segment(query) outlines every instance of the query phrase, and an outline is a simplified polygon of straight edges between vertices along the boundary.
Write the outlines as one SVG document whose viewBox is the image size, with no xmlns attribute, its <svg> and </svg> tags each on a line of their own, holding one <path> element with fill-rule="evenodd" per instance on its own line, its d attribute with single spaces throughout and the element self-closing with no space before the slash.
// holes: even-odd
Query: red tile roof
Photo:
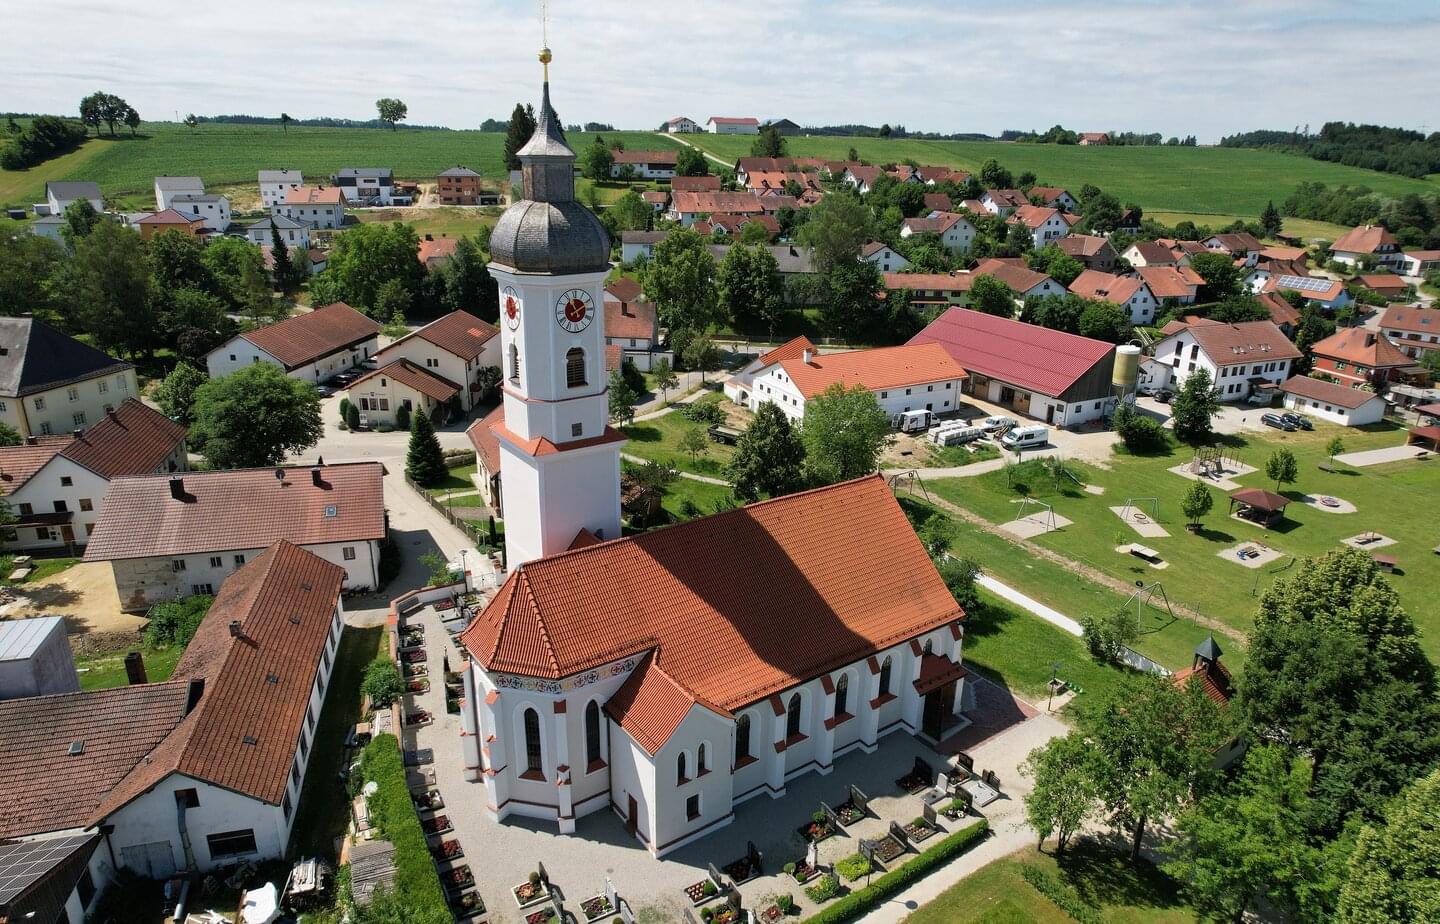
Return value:
<svg viewBox="0 0 1440 924">
<path fill-rule="evenodd" d="M 653 740 L 694 700 L 729 712 L 963 617 L 882 477 L 873 476 L 766 501 L 666 528 L 528 562 L 512 572 L 490 604 L 461 635 L 462 644 L 484 669 L 557 679 L 630 657 L 649 674 L 640 656 L 649 651 L 662 673 L 630 680 L 630 698 L 615 705 L 622 716 L 644 707 L 630 722 Z M 687 696 L 664 691 L 672 680 Z"/>
<path fill-rule="evenodd" d="M 1287 324 L 1294 326 L 1301 318 L 1301 313 L 1282 296 L 1275 292 L 1263 292 L 1256 296 L 1256 300 L 1268 310 L 1272 322 L 1279 326 Z"/>
<path fill-rule="evenodd" d="M 139 475 L 154 472 L 184 441 L 187 429 L 132 396 L 73 441 L 61 452 L 64 456 L 108 479 L 129 475 Z"/>
<path fill-rule="evenodd" d="M 171 475 L 153 475 L 113 479 L 99 519 L 85 551 L 85 561 L 96 561 L 265 548 L 283 539 L 299 545 L 380 539 L 386 535 L 382 477 L 385 469 L 379 461 L 322 465 L 187 473 L 173 477 L 182 481 L 183 501 L 171 496 Z M 275 478 L 276 471 L 284 472 L 284 480 Z M 318 471 L 320 484 L 313 483 Z"/>
<path fill-rule="evenodd" d="M 623 302 L 633 302 L 640 298 L 643 293 L 643 288 L 638 281 L 630 277 L 619 277 L 605 286 L 605 292 Z"/>
<path fill-rule="evenodd" d="M 942 193 L 925 193 L 923 200 L 924 208 L 933 211 L 951 211 L 953 208 L 953 203 L 949 195 Z"/>
<path fill-rule="evenodd" d="M 443 238 L 428 238 L 420 240 L 417 255 L 419 262 L 427 267 L 431 267 L 454 256 L 457 248 L 458 240 L 454 238 L 441 237 Z"/>
<path fill-rule="evenodd" d="M 652 757 L 675 731 L 699 700 L 696 696 L 657 665 L 653 654 L 646 654 L 630 676 L 605 704 L 605 711 Z M 728 717 L 730 711 L 705 703 L 706 708 Z"/>
<path fill-rule="evenodd" d="M 1178 259 L 1170 248 L 1160 243 L 1152 241 L 1135 241 L 1132 246 L 1137 250 L 1139 258 L 1147 265 L 1166 265 L 1175 263 Z"/>
<path fill-rule="evenodd" d="M 412 338 L 419 338 L 435 345 L 467 361 L 478 358 L 487 342 L 499 333 L 498 328 L 463 310 L 457 310 L 438 319 L 388 345 L 375 355 L 380 356 L 395 350 Z"/>
<path fill-rule="evenodd" d="M 1027 227 L 1033 230 L 1041 227 L 1049 220 L 1059 214 L 1057 209 L 1045 206 L 1038 206 L 1030 204 L 1025 204 L 1017 207 L 1008 219 L 1008 223 L 1022 223 Z"/>
<path fill-rule="evenodd" d="M 669 193 L 659 190 L 647 190 L 641 193 L 642 200 L 650 204 L 664 206 L 669 202 Z"/>
<path fill-rule="evenodd" d="M 1386 309 L 1379 322 L 1381 329 L 1393 329 L 1408 332 L 1440 335 L 1440 310 L 1415 306 L 1394 306 Z"/>
<path fill-rule="evenodd" d="M 1156 299 L 1192 297 L 1196 295 L 1198 286 L 1204 281 L 1188 267 L 1162 265 L 1158 266 L 1138 266 L 1133 270 L 1149 286 Z"/>
<path fill-rule="evenodd" d="M 1300 358 L 1302 354 L 1275 324 L 1268 320 L 1233 323 L 1229 324 L 1199 317 L 1178 328 L 1168 324 L 1164 330 L 1167 337 L 1186 330 L 1215 365 L 1231 365 L 1262 360 L 1269 361 L 1292 360 Z"/>
<path fill-rule="evenodd" d="M 0 495 L 8 495 L 24 484 L 73 441 L 73 436 L 34 436 L 20 445 L 0 447 Z"/>
<path fill-rule="evenodd" d="M 1281 391 L 1350 409 L 1357 409 L 1372 400 L 1383 400 L 1373 392 L 1305 376 L 1294 376 L 1281 385 Z"/>
<path fill-rule="evenodd" d="M 1088 235 L 1071 234 L 1054 242 L 1055 246 L 1065 253 L 1076 257 L 1096 256 L 1109 245 L 1109 241 L 1103 237 Z"/>
<path fill-rule="evenodd" d="M 1052 397 L 1061 396 L 1099 363 L 1108 370 L 1115 347 L 1109 343 L 961 308 L 952 308 L 945 311 L 912 339 L 911 343 L 937 342 L 943 344 L 952 357 L 971 375 L 981 374 Z"/>
<path fill-rule="evenodd" d="M 272 356 L 289 371 L 377 336 L 381 325 L 341 301 L 240 335 L 244 339 Z M 222 344 L 214 353 L 226 349 Z"/>
<path fill-rule="evenodd" d="M 676 176 L 671 179 L 671 192 L 718 192 L 721 187 L 721 177 L 712 175 L 690 177 L 686 176 Z"/>
<path fill-rule="evenodd" d="M 1407 288 L 1407 283 L 1399 276 L 1392 274 L 1362 274 L 1357 277 L 1360 283 L 1368 288 L 1378 292 L 1394 294 L 1401 293 Z"/>
<path fill-rule="evenodd" d="M 1227 705 L 1230 701 L 1230 678 L 1227 670 L 1217 662 L 1215 667 L 1220 679 L 1203 667 L 1186 668 L 1173 674 L 1171 680 L 1176 687 L 1184 688 L 1193 678 L 1197 678 L 1207 696 L 1219 705 Z"/>
<path fill-rule="evenodd" d="M 1311 276 L 1298 277 L 1282 274 L 1272 274 L 1261 289 L 1265 292 L 1294 291 L 1300 292 L 1309 300 L 1328 302 L 1340 297 L 1345 291 L 1345 284 L 1338 280 L 1329 280 Z M 1324 288 L 1308 288 L 1312 281 L 1325 284 Z"/>
<path fill-rule="evenodd" d="M 459 385 L 424 368 L 407 359 L 402 358 L 391 362 L 376 370 L 371 371 L 352 382 L 346 390 L 352 390 L 364 383 L 380 376 L 387 377 L 439 402 L 446 402 L 462 390 Z"/>
<path fill-rule="evenodd" d="M 672 192 L 672 210 L 682 214 L 711 213 L 758 214 L 764 212 L 764 207 L 755 196 L 747 192 L 692 192 L 683 190 Z"/>
<path fill-rule="evenodd" d="M 651 164 L 673 167 L 677 164 L 678 150 L 657 151 L 653 150 L 617 150 L 612 153 L 614 164 Z"/>
<path fill-rule="evenodd" d="M 191 226 L 198 224 L 203 224 L 204 219 L 183 214 L 172 208 L 150 214 L 138 220 L 136 224 L 152 225 L 176 226 L 180 225 Z"/>
<path fill-rule="evenodd" d="M 174 671 L 172 682 L 203 681 L 201 700 L 178 727 L 112 791 L 91 816 L 95 824 L 175 772 L 277 805 L 284 797 L 321 659 L 331 632 L 344 574 L 342 568 L 282 540 L 228 577 Z M 239 620 L 242 639 L 231 636 L 230 622 Z"/>
<path fill-rule="evenodd" d="M 1363 328 L 1344 328 L 1311 346 L 1311 352 L 1316 356 L 1325 357 L 1374 368 L 1407 367 L 1415 364 L 1416 360 L 1406 355 L 1382 334 Z"/>
<path fill-rule="evenodd" d="M 321 187 L 300 186 L 288 188 L 286 198 L 286 205 L 344 204 L 345 200 L 342 191 L 339 187 Z"/>
<path fill-rule="evenodd" d="M 1071 282 L 1069 291 L 1084 298 L 1103 300 L 1122 305 L 1126 304 L 1146 283 L 1137 276 L 1119 276 L 1095 270 L 1085 270 Z"/>
<path fill-rule="evenodd" d="M 168 682 L 103 690 L 0 701 L 0 791 L 5 810 L 0 813 L 0 839 L 85 826 L 108 793 L 183 720 L 187 696 L 186 682 Z M 83 748 L 76 756 L 68 753 L 74 742 L 83 742 Z"/>
<path fill-rule="evenodd" d="M 1023 265 L 1008 262 L 998 259 L 989 259 L 979 264 L 973 271 L 973 276 L 990 275 L 1001 281 L 1015 294 L 1023 294 L 1048 281 L 1053 282 L 1048 275 L 1031 270 Z M 1057 293 L 1063 289 L 1055 282 L 1054 287 Z"/>
<path fill-rule="evenodd" d="M 1032 186 L 1029 190 L 1029 195 L 1033 197 L 1038 197 L 1047 205 L 1068 195 L 1068 191 L 1062 187 Z"/>
<path fill-rule="evenodd" d="M 801 335 L 759 356 L 760 368 L 766 368 L 775 363 L 790 358 L 800 358 L 806 349 L 818 353 L 815 346 L 806 336 Z"/>
<path fill-rule="evenodd" d="M 491 428 L 492 424 L 504 425 L 504 406 L 501 402 L 485 416 L 477 420 L 466 429 L 466 434 L 476 451 L 480 465 L 492 476 L 499 473 L 501 464 L 499 442 Z"/>
<path fill-rule="evenodd" d="M 1331 246 L 1332 253 L 1339 252 L 1367 254 L 1376 253 L 1382 245 L 1399 246 L 1391 232 L 1380 226 L 1367 225 L 1354 228 L 1339 237 Z"/>
<path fill-rule="evenodd" d="M 887 291 L 897 291 L 901 289 L 956 292 L 969 292 L 975 277 L 968 273 L 885 273 L 882 278 Z"/>
<path fill-rule="evenodd" d="M 922 343 L 871 349 L 813 355 L 809 364 L 801 358 L 782 359 L 779 364 L 805 398 L 814 398 L 833 385 L 838 384 L 848 389 L 860 384 L 871 392 L 966 378 L 965 371 L 940 344 Z"/>
<path fill-rule="evenodd" d="M 656 308 L 652 303 L 644 301 L 620 301 L 606 300 L 604 304 L 605 316 L 605 337 L 622 338 L 641 338 L 654 339 L 656 335 L 657 319 Z"/>
</svg>

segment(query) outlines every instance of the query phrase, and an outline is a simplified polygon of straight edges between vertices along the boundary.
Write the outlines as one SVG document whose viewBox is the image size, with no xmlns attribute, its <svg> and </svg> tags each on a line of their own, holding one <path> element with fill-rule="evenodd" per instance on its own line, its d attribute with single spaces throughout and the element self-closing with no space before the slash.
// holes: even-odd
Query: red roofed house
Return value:
<svg viewBox="0 0 1440 924">
<path fill-rule="evenodd" d="M 339 186 L 325 187 L 298 186 L 287 189 L 283 204 L 272 206 L 271 213 L 307 223 L 312 229 L 338 229 L 344 225 L 344 212 L 347 202 L 344 193 Z"/>
<path fill-rule="evenodd" d="M 457 249 L 458 239 L 445 237 L 437 238 L 430 234 L 426 234 L 419 242 L 417 254 L 417 260 L 429 270 L 436 269 L 453 257 Z"/>
<path fill-rule="evenodd" d="M 1147 265 L 1134 268 L 1134 273 L 1148 285 L 1155 298 L 1163 304 L 1169 298 L 1179 304 L 1193 304 L 1196 300 L 1199 287 L 1204 284 L 1204 279 L 1187 265 Z"/>
<path fill-rule="evenodd" d="M 707 174 L 702 176 L 674 176 L 671 181 L 671 192 L 720 192 L 722 183 L 720 176 Z"/>
<path fill-rule="evenodd" d="M 1039 248 L 1062 238 L 1068 235 L 1070 226 L 1057 208 L 1027 204 L 1017 207 L 1006 221 L 1010 224 L 1023 224 L 1031 234 L 1034 246 Z"/>
<path fill-rule="evenodd" d="M 783 358 L 755 376 L 748 406 L 754 411 L 767 402 L 776 404 L 793 420 L 802 422 L 808 402 L 836 383 L 848 390 L 859 384 L 875 395 L 882 409 L 892 418 L 906 411 L 924 409 L 943 414 L 955 411 L 966 372 L 939 344 L 924 343 L 900 346 L 822 354 L 812 349 L 803 350 L 800 356 Z"/>
<path fill-rule="evenodd" d="M 1287 273 L 1270 274 L 1261 287 L 1263 293 L 1278 293 L 1288 291 L 1300 292 L 1307 301 L 1313 301 L 1321 307 L 1332 311 L 1348 304 L 1352 299 L 1343 281 L 1321 277 L 1314 277 L 1307 275 L 1294 275 Z"/>
<path fill-rule="evenodd" d="M 404 358 L 434 378 L 459 388 L 458 398 L 461 411 L 469 413 L 484 396 L 484 384 L 480 382 L 481 370 L 488 367 L 500 368 L 499 332 L 496 327 L 465 311 L 454 311 L 387 345 L 375 355 L 381 367 Z M 502 310 L 506 294 L 501 292 Z"/>
<path fill-rule="evenodd" d="M 668 219 L 679 222 L 683 227 L 689 227 L 703 216 L 716 214 L 759 215 L 766 211 L 759 199 L 747 192 L 698 192 L 672 191 L 670 208 L 666 215 Z"/>
<path fill-rule="evenodd" d="M 1336 261 L 1356 267 L 1366 260 L 1374 261 L 1374 265 L 1387 268 L 1397 273 L 1404 269 L 1404 255 L 1397 240 L 1388 230 L 1381 226 L 1366 225 L 1356 227 L 1342 235 L 1331 244 L 1331 257 Z"/>
<path fill-rule="evenodd" d="M 860 259 L 874 265 L 882 274 L 895 272 L 899 272 L 909 266 L 909 262 L 902 256 L 887 244 L 879 241 L 872 241 L 862 245 Z"/>
<path fill-rule="evenodd" d="M 927 217 L 906 218 L 901 222 L 900 237 L 907 238 L 917 234 L 930 233 L 937 234 L 943 246 L 952 253 L 964 253 L 969 251 L 977 234 L 977 230 L 971 220 L 962 214 L 950 212 L 937 212 Z"/>
<path fill-rule="evenodd" d="M 1389 383 L 1426 384 L 1429 375 L 1417 365 L 1416 360 L 1401 350 L 1384 335 L 1365 328 L 1344 328 L 1311 346 L 1314 361 L 1312 373 L 1321 373 L 1351 387 L 1370 386 L 1383 389 Z"/>
<path fill-rule="evenodd" d="M 1063 295 L 1066 289 L 1046 274 L 1031 270 L 1018 260 L 1013 262 L 998 258 L 991 258 L 980 263 L 972 271 L 972 276 L 991 275 L 1005 284 L 1020 302 L 1032 296 Z"/>
<path fill-rule="evenodd" d="M 1110 140 L 1107 132 L 1083 132 L 1079 134 L 1077 143 L 1082 146 L 1103 145 L 1108 145 Z"/>
<path fill-rule="evenodd" d="M 1394 345 L 1413 359 L 1420 360 L 1427 351 L 1440 349 L 1440 310 L 1418 306 L 1393 306 L 1386 309 L 1379 322 L 1379 329 Z"/>
<path fill-rule="evenodd" d="M 1159 303 L 1143 279 L 1135 275 L 1119 276 L 1093 270 L 1085 270 L 1069 285 L 1069 291 L 1087 299 L 1111 302 L 1127 310 L 1132 324 L 1147 325 L 1153 320 Z"/>
<path fill-rule="evenodd" d="M 621 277 L 606 286 L 604 291 L 605 333 L 607 346 L 618 346 L 622 351 L 622 359 L 630 359 L 640 371 L 649 371 L 654 361 L 662 357 L 674 360 L 671 353 L 658 350 L 658 325 L 655 305 L 644 298 L 640 284 L 630 277 Z"/>
<path fill-rule="evenodd" d="M 168 208 L 145 216 L 136 221 L 141 239 L 147 241 L 163 231 L 175 230 L 189 237 L 200 237 L 205 230 L 204 219 L 184 214 L 172 208 Z"/>
<path fill-rule="evenodd" d="M 1400 272 L 1407 276 L 1422 277 L 1440 268 L 1440 250 L 1414 250 L 1402 253 L 1401 267 Z"/>
<path fill-rule="evenodd" d="M 1409 290 L 1408 285 L 1401 276 L 1389 273 L 1379 274 L 1362 274 L 1357 277 L 1360 284 L 1391 301 L 1405 300 Z"/>
<path fill-rule="evenodd" d="M 346 590 L 366 590 L 378 587 L 379 545 L 388 532 L 382 481 L 384 466 L 378 462 L 352 463 L 118 477 L 112 480 L 83 560 L 111 562 L 122 610 L 139 612 L 158 602 L 191 595 L 210 594 L 244 564 L 281 539 L 293 543 L 342 568 Z"/>
<path fill-rule="evenodd" d="M 187 467 L 185 428 L 132 397 L 127 399 L 88 429 L 61 436 L 28 437 L 21 445 L 0 447 L 0 490 L 15 520 L 4 525 L 13 538 L 4 542 L 5 549 L 72 548 L 85 545 L 100 516 L 110 480 L 121 476 L 182 471 Z"/>
<path fill-rule="evenodd" d="M 1269 313 L 1271 321 L 1276 324 L 1287 337 L 1293 337 L 1295 329 L 1302 317 L 1301 312 L 1294 307 L 1286 298 L 1275 292 L 1259 293 L 1255 298 Z"/>
<path fill-rule="evenodd" d="M 338 373 L 357 366 L 376 353 L 378 345 L 379 324 L 344 303 L 335 303 L 236 336 L 207 354 L 206 363 L 210 377 L 217 378 L 258 362 L 271 362 L 283 368 L 288 376 L 316 383 L 324 382 Z"/>
<path fill-rule="evenodd" d="M 299 806 L 316 730 L 343 629 L 342 569 L 284 541 L 271 544 L 226 580 L 168 680 L 102 690 L 0 701 L 0 797 L 8 807 L 0 816 L 0 840 L 55 845 L 64 834 L 98 845 L 84 865 L 91 881 L 72 895 L 68 886 L 55 894 L 55 905 L 72 907 L 35 920 L 79 920 L 119 869 L 143 878 L 164 879 L 188 870 L 205 873 L 247 862 L 284 859 Z"/>
<path fill-rule="evenodd" d="M 752 117 L 711 117 L 705 122 L 705 130 L 710 133 L 721 134 L 747 134 L 752 135 L 759 134 L 759 120 Z"/>
<path fill-rule="evenodd" d="M 1295 376 L 1281 385 L 1284 407 L 1346 426 L 1359 426 L 1381 422 L 1388 408 L 1387 402 L 1376 392 L 1305 376 Z"/>
<path fill-rule="evenodd" d="M 1175 672 L 1170 681 L 1177 687 L 1183 689 L 1192 684 L 1199 684 L 1205 695 L 1222 707 L 1228 706 L 1235 693 L 1235 686 L 1228 668 L 1221 663 L 1222 652 L 1212 635 L 1195 647 L 1192 667 Z M 1213 767 L 1224 770 L 1242 757 L 1247 749 L 1247 743 L 1245 737 L 1236 737 L 1218 750 L 1214 756 Z"/>
<path fill-rule="evenodd" d="M 1134 268 L 1150 266 L 1176 266 L 1188 264 L 1188 256 L 1178 254 L 1169 247 L 1157 241 L 1135 241 L 1120 255 Z"/>
<path fill-rule="evenodd" d="M 911 305 L 942 306 L 962 305 L 967 300 L 974 278 L 970 273 L 961 272 L 941 273 L 907 273 L 883 273 L 886 294 L 909 290 Z"/>
<path fill-rule="evenodd" d="M 668 179 L 674 177 L 677 163 L 678 149 L 666 151 L 640 151 L 618 150 L 612 152 L 613 160 L 610 173 L 613 178 Z"/>
<path fill-rule="evenodd" d="M 1066 212 L 1074 212 L 1078 205 L 1077 201 L 1066 189 L 1059 187 L 1033 186 L 1027 191 L 1032 200 L 1039 199 L 1042 205 Z"/>
<path fill-rule="evenodd" d="M 1088 235 L 1070 234 L 1055 242 L 1055 246 L 1064 253 L 1075 258 L 1087 268 L 1110 274 L 1115 268 L 1118 255 L 1107 238 L 1098 236 Z"/>
<path fill-rule="evenodd" d="M 754 379 L 782 359 L 799 357 L 806 351 L 817 351 L 815 345 L 806 337 L 801 335 L 776 348 L 755 357 L 726 380 L 723 386 L 725 396 L 735 403 L 750 407 L 750 393 Z"/>
<path fill-rule="evenodd" d="M 361 427 L 398 426 L 411 420 L 416 413 L 425 413 L 435 425 L 447 423 L 452 415 L 452 404 L 461 392 L 460 385 L 416 364 L 409 359 L 399 358 L 388 362 L 380 368 L 366 373 L 349 384 L 346 389 L 352 403 L 359 408 Z M 406 420 L 401 421 L 398 415 L 403 406 Z"/>
<path fill-rule="evenodd" d="M 1173 321 L 1161 330 L 1165 337 L 1156 346 L 1154 355 L 1159 368 L 1170 368 L 1169 382 L 1157 382 L 1156 387 L 1180 388 L 1191 373 L 1204 369 L 1220 393 L 1220 400 L 1226 402 L 1246 400 L 1258 391 L 1266 391 L 1276 388 L 1290 377 L 1291 364 L 1302 354 L 1273 322 L 1266 320 L 1231 324 L 1200 318 L 1189 322 Z"/>
<path fill-rule="evenodd" d="M 961 308 L 949 308 L 913 338 L 910 343 L 939 343 L 966 372 L 964 392 L 1054 425 L 1074 427 L 1102 417 L 1114 407 L 1114 392 L 1111 382 L 1116 345 Z"/>
</svg>

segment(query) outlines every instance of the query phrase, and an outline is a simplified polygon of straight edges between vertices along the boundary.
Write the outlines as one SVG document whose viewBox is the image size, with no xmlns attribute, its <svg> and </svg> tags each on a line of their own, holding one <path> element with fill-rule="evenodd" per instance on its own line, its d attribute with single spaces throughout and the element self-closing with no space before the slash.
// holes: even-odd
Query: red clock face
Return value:
<svg viewBox="0 0 1440 924">
<path fill-rule="evenodd" d="M 503 293 L 502 304 L 502 312 L 510 329 L 515 330 L 519 325 L 520 307 L 518 296 L 514 289 L 507 286 Z"/>
<path fill-rule="evenodd" d="M 573 289 L 563 293 L 556 305 L 557 324 L 571 333 L 581 332 L 588 327 L 593 317 L 593 301 L 588 292 L 578 289 Z"/>
</svg>

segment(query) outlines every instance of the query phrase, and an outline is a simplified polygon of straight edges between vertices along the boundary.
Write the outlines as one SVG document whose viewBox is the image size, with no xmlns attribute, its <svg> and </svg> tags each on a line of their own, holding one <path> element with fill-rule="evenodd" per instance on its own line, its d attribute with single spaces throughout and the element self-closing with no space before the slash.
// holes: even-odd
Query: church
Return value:
<svg viewBox="0 0 1440 924">
<path fill-rule="evenodd" d="M 535 134 L 519 152 L 524 196 L 507 210 L 491 234 L 492 272 L 500 289 L 503 411 L 482 422 L 498 448 L 509 570 L 497 594 L 460 636 L 468 660 L 462 721 L 467 777 L 484 785 L 487 812 L 498 821 L 514 815 L 554 820 L 561 832 L 572 833 L 580 816 L 609 809 L 654 856 L 664 855 L 730 823 L 735 805 L 756 797 L 782 798 L 788 781 L 807 772 L 830 773 L 837 758 L 856 749 L 873 753 L 886 735 L 900 731 L 936 742 L 964 725 L 963 611 L 951 596 L 885 481 L 877 475 L 769 500 L 648 533 L 622 537 L 619 481 L 624 434 L 609 426 L 603 300 L 611 244 L 600 221 L 574 198 L 575 159 L 550 104 L 546 49 L 546 78 Z"/>
</svg>

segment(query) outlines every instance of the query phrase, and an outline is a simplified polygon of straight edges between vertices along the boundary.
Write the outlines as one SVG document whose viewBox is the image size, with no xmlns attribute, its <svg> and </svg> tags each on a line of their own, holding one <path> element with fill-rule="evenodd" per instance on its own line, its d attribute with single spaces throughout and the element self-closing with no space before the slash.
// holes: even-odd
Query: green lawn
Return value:
<svg viewBox="0 0 1440 924">
<path fill-rule="evenodd" d="M 1195 921 L 1195 913 L 1178 895 L 1178 884 L 1147 862 L 1132 864 L 1127 857 L 1089 843 L 1075 846 L 1059 859 L 1029 847 L 972 873 L 905 919 L 906 924 L 1067 924 L 1075 920 L 1023 878 L 1022 872 L 1027 866 L 1043 872 L 1110 924 L 1185 924 Z"/>
<path fill-rule="evenodd" d="M 707 440 L 705 452 L 694 459 L 679 448 L 680 439 L 693 427 L 705 432 L 708 425 L 688 420 L 676 410 L 662 416 L 621 428 L 629 440 L 622 452 L 649 461 L 657 461 L 682 471 L 723 478 L 725 466 L 734 455 L 735 447 Z M 705 396 L 698 400 L 718 402 L 724 397 L 717 392 Z"/>
<path fill-rule="evenodd" d="M 1321 221 L 1289 217 L 1283 219 L 1283 234 L 1296 237 L 1305 242 L 1317 239 L 1332 241 L 1350 229 L 1344 226 Z M 1228 224 L 1236 220 L 1255 221 L 1255 216 L 1193 212 L 1146 211 L 1146 216 L 1167 225 L 1173 226 L 1187 220 L 1199 225 L 1218 227 Z"/>
<path fill-rule="evenodd" d="M 422 210 L 376 209 L 357 210 L 352 213 L 362 222 L 387 222 L 402 221 L 411 226 L 420 237 L 430 234 L 437 238 L 444 237 L 476 236 L 482 226 L 493 226 L 504 209 L 487 207 L 483 209 L 448 207 L 437 207 Z"/>
<path fill-rule="evenodd" d="M 97 690 L 127 686 L 128 680 L 124 666 L 124 659 L 129 650 L 139 650 L 142 654 L 148 682 L 161 682 L 169 679 L 185 648 L 179 644 L 156 649 L 142 644 L 140 647 L 74 658 L 82 690 Z"/>
<path fill-rule="evenodd" d="M 476 463 L 473 462 L 464 466 L 447 469 L 447 474 L 439 483 L 425 488 L 428 494 L 435 496 L 454 491 L 476 491 L 475 485 L 471 477 L 476 473 L 478 468 Z"/>
<path fill-rule="evenodd" d="M 1070 487 L 1060 491 L 1028 466 L 1009 486 L 1005 470 L 974 477 L 930 482 L 930 491 L 997 524 L 1016 517 L 1020 485 L 1074 523 L 1034 541 L 1122 580 L 1161 581 L 1169 599 L 1244 632 L 1250 628 L 1260 592 L 1300 560 L 1340 548 L 1340 540 L 1373 529 L 1399 541 L 1385 551 L 1398 556 L 1402 571 L 1392 581 L 1415 622 L 1426 632 L 1422 639 L 1431 657 L 1440 657 L 1440 606 L 1432 590 L 1440 579 L 1440 559 L 1429 550 L 1436 544 L 1434 498 L 1440 487 L 1440 471 L 1427 462 L 1407 461 L 1331 474 L 1316 469 L 1326 459 L 1323 446 L 1338 432 L 1350 451 L 1401 444 L 1404 432 L 1387 424 L 1360 431 L 1319 423 L 1315 432 L 1254 434 L 1231 439 L 1233 455 L 1261 470 L 1239 479 L 1242 486 L 1275 487 L 1263 474 L 1265 462 L 1275 448 L 1288 445 L 1298 458 L 1299 481 L 1282 492 L 1292 499 L 1285 522 L 1271 530 L 1227 517 L 1227 492 L 1212 488 L 1215 505 L 1198 535 L 1186 531 L 1179 501 L 1191 482 L 1165 470 L 1192 458 L 1188 447 L 1157 457 L 1116 456 L 1108 468 L 1074 465 L 1084 479 L 1107 489 L 1101 497 Z M 1130 496 L 1158 497 L 1158 520 L 1171 536 L 1143 540 L 1107 508 L 1123 505 Z M 1054 576 L 1022 581 L 1016 561 L 985 563 L 1000 578 L 1035 596 L 1074 616 L 1084 601 L 1076 599 L 1070 606 L 1047 598 L 1059 594 Z M 1255 570 L 1219 556 L 1220 552 L 1242 542 L 1262 540 L 1285 554 L 1279 560 Z M 1329 513 L 1297 502 L 1305 492 L 1334 495 L 1358 505 L 1354 514 Z M 1157 550 L 1169 566 L 1158 571 L 1115 548 L 1138 540 Z M 1041 567 L 1033 557 L 1023 567 Z"/>
<path fill-rule="evenodd" d="M 912 159 L 921 164 L 952 165 L 975 172 L 991 157 L 1015 173 L 1033 171 L 1042 183 L 1067 186 L 1074 192 L 1088 182 L 1148 210 L 1237 215 L 1256 218 L 1269 200 L 1281 201 L 1302 181 L 1362 185 L 1394 196 L 1413 192 L 1431 195 L 1440 190 L 1436 177 L 1419 180 L 1270 151 L 1209 147 L 1088 147 L 969 141 L 935 141 L 842 137 L 787 137 L 789 154 L 843 160 L 852 146 L 863 159 L 877 164 Z M 749 154 L 752 137 L 697 134 L 686 139 L 728 162 Z"/>
<path fill-rule="evenodd" d="M 360 687 L 365 668 L 379 653 L 384 631 L 382 627 L 358 628 L 346 626 L 343 631 L 325 702 L 316 733 L 292 836 L 291 852 L 292 856 L 319 856 L 334 861 L 335 843 L 349 822 L 348 798 L 345 786 L 340 780 L 345 737 L 359 719 L 362 698 Z"/>
<path fill-rule="evenodd" d="M 39 558 L 34 560 L 34 571 L 22 581 L 9 581 L 9 575 L 14 570 L 13 555 L 0 556 L 0 585 L 16 586 L 37 583 L 51 578 L 75 565 L 80 559 L 73 557 Z"/>
</svg>

